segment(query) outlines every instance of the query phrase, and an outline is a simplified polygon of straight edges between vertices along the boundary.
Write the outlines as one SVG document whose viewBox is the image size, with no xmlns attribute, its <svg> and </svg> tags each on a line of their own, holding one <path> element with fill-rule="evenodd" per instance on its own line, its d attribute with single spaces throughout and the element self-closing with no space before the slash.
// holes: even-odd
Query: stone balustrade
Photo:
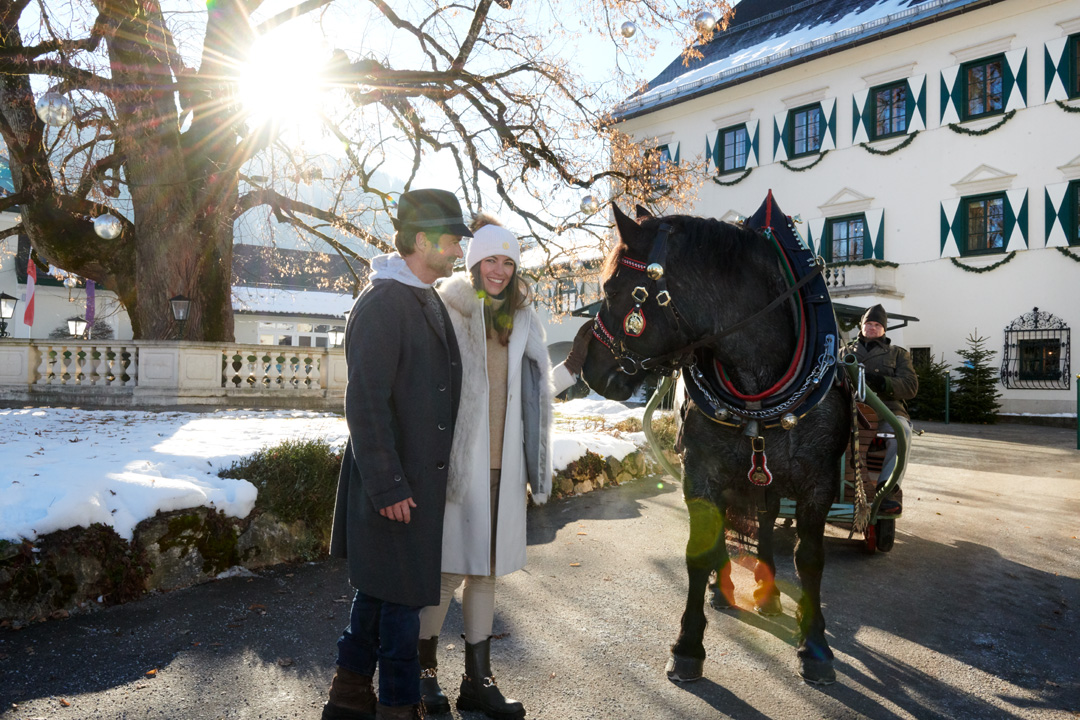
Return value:
<svg viewBox="0 0 1080 720">
<path fill-rule="evenodd" d="M 341 408 L 347 379 L 343 350 L 338 349 L 190 342 L 152 341 L 69 341 L 0 339 L 0 404 L 77 405 L 83 407 L 146 407 L 167 406 L 280 407 L 335 410 Z"/>
</svg>

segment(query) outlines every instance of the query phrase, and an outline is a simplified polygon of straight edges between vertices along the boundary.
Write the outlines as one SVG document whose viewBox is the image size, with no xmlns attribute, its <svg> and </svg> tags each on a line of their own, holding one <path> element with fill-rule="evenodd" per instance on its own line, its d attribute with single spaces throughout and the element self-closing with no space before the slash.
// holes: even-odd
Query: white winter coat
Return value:
<svg viewBox="0 0 1080 720">
<path fill-rule="evenodd" d="M 491 550 L 489 415 L 486 338 L 482 303 L 466 274 L 460 272 L 437 287 L 454 327 L 462 359 L 462 389 L 451 453 L 443 531 L 442 572 L 472 575 L 504 575 L 523 568 L 526 561 L 526 485 L 530 476 L 538 478 L 540 487 L 532 487 L 534 502 L 546 502 L 552 479 L 551 441 L 552 401 L 558 390 L 548 381 L 552 373 L 542 325 L 531 306 L 517 310 L 508 348 L 507 396 L 498 513 L 495 568 L 490 567 Z M 526 466 L 525 437 L 539 435 L 538 467 L 531 473 Z M 528 387 L 530 378 L 539 377 L 539 413 L 526 411 L 526 403 L 535 407 L 537 398 L 523 398 L 523 384 Z M 555 380 L 564 389 L 574 382 L 571 375 L 560 365 Z M 523 417 L 532 416 L 537 427 L 525 428 Z"/>
</svg>

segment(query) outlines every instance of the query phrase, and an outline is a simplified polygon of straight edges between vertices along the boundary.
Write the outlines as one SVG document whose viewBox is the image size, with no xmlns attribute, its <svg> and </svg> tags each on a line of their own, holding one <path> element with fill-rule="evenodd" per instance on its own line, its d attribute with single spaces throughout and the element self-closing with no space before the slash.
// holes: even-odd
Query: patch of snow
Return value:
<svg viewBox="0 0 1080 720">
<path fill-rule="evenodd" d="M 601 433 L 563 433 L 557 432 L 553 434 L 552 449 L 553 465 L 556 472 L 563 470 L 570 464 L 584 456 L 587 451 L 591 451 L 603 457 L 612 456 L 619 460 L 638 449 L 637 445 L 627 440 Z"/>
</svg>

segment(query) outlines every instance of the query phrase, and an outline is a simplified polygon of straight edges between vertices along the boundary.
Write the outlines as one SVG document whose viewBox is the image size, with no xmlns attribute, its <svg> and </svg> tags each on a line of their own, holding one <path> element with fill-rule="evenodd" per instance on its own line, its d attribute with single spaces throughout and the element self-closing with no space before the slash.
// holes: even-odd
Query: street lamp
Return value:
<svg viewBox="0 0 1080 720">
<path fill-rule="evenodd" d="M 0 338 L 11 337 L 7 330 L 7 321 L 13 317 L 15 308 L 18 301 L 17 299 L 4 293 L 0 292 Z"/>
<path fill-rule="evenodd" d="M 191 300 L 184 295 L 180 294 L 170 299 L 171 310 L 174 319 L 180 326 L 180 330 L 181 338 L 183 335 L 183 327 L 189 315 L 190 304 Z"/>
<path fill-rule="evenodd" d="M 68 326 L 69 334 L 74 338 L 82 338 L 87 328 L 87 322 L 82 317 L 75 317 L 68 320 Z"/>
</svg>

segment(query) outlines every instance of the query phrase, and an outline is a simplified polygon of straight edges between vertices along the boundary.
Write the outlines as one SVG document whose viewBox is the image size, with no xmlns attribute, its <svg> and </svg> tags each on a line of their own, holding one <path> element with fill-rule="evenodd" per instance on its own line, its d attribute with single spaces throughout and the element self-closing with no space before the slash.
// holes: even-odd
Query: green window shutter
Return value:
<svg viewBox="0 0 1080 720">
<path fill-rule="evenodd" d="M 775 114 L 774 119 L 774 148 L 773 161 L 785 161 L 788 159 L 787 136 L 788 111 Z"/>
<path fill-rule="evenodd" d="M 863 255 L 864 259 L 883 259 L 883 241 L 884 237 L 883 228 L 883 209 L 868 209 L 864 214 L 864 220 L 866 231 L 866 240 L 864 244 Z"/>
<path fill-rule="evenodd" d="M 1028 231 L 1028 213 L 1027 190 L 1006 190 L 1004 227 L 1005 239 L 1005 252 L 1027 249 L 1028 245 L 1027 235 Z"/>
<path fill-rule="evenodd" d="M 823 100 L 820 105 L 821 109 L 820 120 L 822 141 L 819 150 L 823 152 L 829 150 L 836 149 L 836 102 L 835 98 Z"/>
<path fill-rule="evenodd" d="M 941 201 L 941 257 L 960 257 L 959 236 L 962 232 L 962 225 L 960 213 L 961 201 L 958 197 Z"/>
<path fill-rule="evenodd" d="M 759 153 L 758 132 L 759 124 L 759 120 L 749 120 L 746 124 L 746 129 L 749 141 L 749 145 L 745 168 L 757 167 L 759 163 L 758 159 Z"/>
<path fill-rule="evenodd" d="M 811 250 L 819 254 L 823 252 L 824 233 L 826 220 L 823 216 L 822 218 L 816 218 L 806 221 L 808 234 L 807 241 Z"/>
<path fill-rule="evenodd" d="M 706 171 L 709 171 L 710 165 L 719 169 L 717 160 L 714 155 L 714 148 L 710 145 L 708 133 L 706 136 L 706 147 L 705 151 L 706 165 Z M 717 137 L 717 145 L 719 141 L 719 137 Z"/>
<path fill-rule="evenodd" d="M 676 144 L 675 152 L 672 157 L 672 161 L 675 166 L 679 166 L 680 162 L 680 156 L 681 142 Z"/>
<path fill-rule="evenodd" d="M 871 112 L 870 103 L 870 89 L 856 91 L 853 97 L 853 112 L 852 127 L 853 131 L 852 144 L 856 144 L 869 141 L 869 137 L 870 129 L 869 124 Z"/>
<path fill-rule="evenodd" d="M 1053 39 L 1045 43 L 1044 84 L 1045 102 L 1058 101 L 1065 101 L 1069 99 L 1068 83 L 1069 79 L 1069 61 L 1066 52 L 1069 42 L 1069 37 Z"/>
<path fill-rule="evenodd" d="M 907 98 L 906 102 L 907 134 L 926 129 L 926 75 L 918 75 L 907 79 Z"/>
<path fill-rule="evenodd" d="M 961 65 L 944 68 L 941 72 L 940 105 L 941 109 L 941 125 L 960 122 L 959 108 L 962 104 L 962 84 L 958 81 Z"/>
<path fill-rule="evenodd" d="M 1005 63 L 1003 63 L 1003 92 L 1005 96 L 1005 112 L 1027 107 L 1027 78 L 1026 49 L 1020 49 L 1005 53 Z"/>
<path fill-rule="evenodd" d="M 1046 247 L 1067 247 L 1069 243 L 1069 237 L 1066 229 L 1070 224 L 1069 191 L 1070 183 L 1053 184 L 1045 186 L 1045 213 Z"/>
</svg>

